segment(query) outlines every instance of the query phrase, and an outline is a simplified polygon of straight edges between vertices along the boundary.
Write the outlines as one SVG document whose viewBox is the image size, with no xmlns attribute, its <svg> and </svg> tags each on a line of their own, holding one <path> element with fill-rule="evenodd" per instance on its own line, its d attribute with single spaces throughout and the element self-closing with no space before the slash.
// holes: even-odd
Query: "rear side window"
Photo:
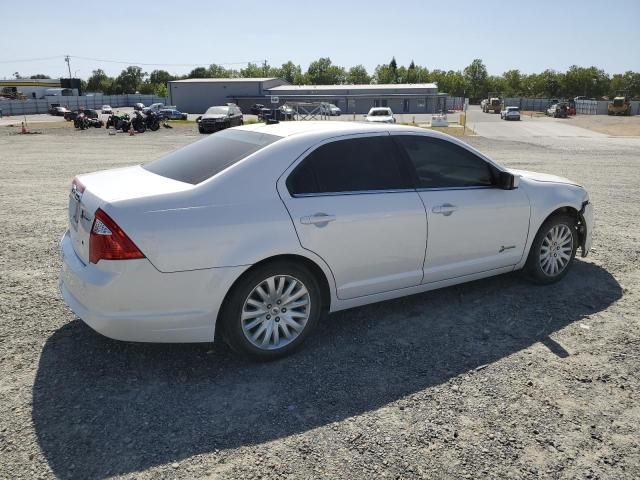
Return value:
<svg viewBox="0 0 640 480">
<path fill-rule="evenodd" d="M 492 186 L 494 182 L 494 174 L 491 165 L 473 153 L 449 141 L 425 136 L 402 135 L 395 137 L 406 152 L 416 170 L 418 182 L 417 188 L 446 188 L 480 186 Z"/>
<path fill-rule="evenodd" d="M 301 162 L 287 180 L 288 191 L 293 195 L 300 194 L 333 193 L 375 190 L 386 190 L 411 188 L 409 175 L 402 172 L 399 164 L 398 151 L 396 146 L 389 136 L 376 136 L 335 141 L 319 147 Z"/>
<path fill-rule="evenodd" d="M 143 166 L 147 171 L 175 180 L 192 184 L 197 184 L 210 178 L 227 168 L 268 145 L 280 139 L 281 137 L 256 132 L 236 130 L 224 130 L 213 134 L 207 138 L 189 145 Z"/>
</svg>

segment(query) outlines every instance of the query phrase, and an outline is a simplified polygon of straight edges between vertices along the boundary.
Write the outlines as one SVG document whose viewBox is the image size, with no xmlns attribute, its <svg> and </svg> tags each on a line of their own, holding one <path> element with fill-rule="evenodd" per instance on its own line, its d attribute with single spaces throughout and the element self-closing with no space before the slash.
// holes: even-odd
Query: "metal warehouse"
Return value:
<svg viewBox="0 0 640 480">
<path fill-rule="evenodd" d="M 191 113 L 204 113 L 209 106 L 222 105 L 233 101 L 232 98 L 237 96 L 244 97 L 260 97 L 264 102 L 267 89 L 288 83 L 284 80 L 277 78 L 214 78 L 212 79 L 190 79 L 168 82 L 169 103 L 176 106 L 179 110 Z"/>
<path fill-rule="evenodd" d="M 203 113 L 209 106 L 222 105 L 228 102 L 236 103 L 246 114 L 252 104 L 258 103 L 276 107 L 285 103 L 306 102 L 326 102 L 336 105 L 345 113 L 366 113 L 372 107 L 389 107 L 396 113 L 432 113 L 458 107 L 463 103 L 463 99 L 450 97 L 445 93 L 438 93 L 437 85 L 433 83 L 413 84 L 328 85 L 291 85 L 283 79 L 275 78 L 238 79 L 190 79 L 169 82 L 170 103 L 176 105 L 178 109 L 192 113 Z"/>
</svg>

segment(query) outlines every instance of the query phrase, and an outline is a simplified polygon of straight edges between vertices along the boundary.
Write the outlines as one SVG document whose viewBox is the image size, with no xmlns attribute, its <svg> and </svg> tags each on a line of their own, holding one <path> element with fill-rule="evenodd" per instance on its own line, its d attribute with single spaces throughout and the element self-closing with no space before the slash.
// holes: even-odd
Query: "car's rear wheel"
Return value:
<svg viewBox="0 0 640 480">
<path fill-rule="evenodd" d="M 321 308 L 321 294 L 318 282 L 312 273 L 302 266 L 287 260 L 263 265 L 250 271 L 237 282 L 226 301 L 221 314 L 222 329 L 225 340 L 235 351 L 258 360 L 268 360 L 278 358 L 288 354 L 299 346 L 309 334 L 319 319 Z"/>
<path fill-rule="evenodd" d="M 537 283 L 548 284 L 556 282 L 567 274 L 574 260 L 578 245 L 578 233 L 575 219 L 568 215 L 563 214 L 554 216 L 546 220 L 539 230 L 531 247 L 527 261 L 526 269 L 531 279 Z"/>
</svg>

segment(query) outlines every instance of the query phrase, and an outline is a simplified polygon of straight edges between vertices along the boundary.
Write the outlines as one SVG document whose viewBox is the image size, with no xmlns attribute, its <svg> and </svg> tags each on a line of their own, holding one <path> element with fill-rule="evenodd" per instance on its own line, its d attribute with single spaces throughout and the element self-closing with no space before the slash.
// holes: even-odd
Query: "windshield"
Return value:
<svg viewBox="0 0 640 480">
<path fill-rule="evenodd" d="M 507 107 L 507 110 L 510 111 L 519 111 L 519 107 Z"/>
<path fill-rule="evenodd" d="M 220 106 L 213 106 L 215 107 L 210 107 L 206 112 L 205 114 L 221 114 L 225 115 L 229 112 L 229 108 L 228 107 Z"/>
<path fill-rule="evenodd" d="M 230 129 L 218 132 L 200 141 L 191 144 L 143 166 L 147 171 L 175 180 L 196 185 L 210 178 L 243 159 L 281 138 L 277 136 L 248 131 Z"/>
<path fill-rule="evenodd" d="M 390 110 L 384 109 L 380 110 L 373 110 L 368 114 L 371 116 L 390 116 L 391 114 Z"/>
</svg>

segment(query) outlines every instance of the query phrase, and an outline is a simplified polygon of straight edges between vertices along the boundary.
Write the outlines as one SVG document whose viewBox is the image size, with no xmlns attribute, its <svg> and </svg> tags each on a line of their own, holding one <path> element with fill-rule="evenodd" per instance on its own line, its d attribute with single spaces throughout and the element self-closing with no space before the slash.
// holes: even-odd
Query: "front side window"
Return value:
<svg viewBox="0 0 640 480">
<path fill-rule="evenodd" d="M 287 180 L 287 186 L 291 195 L 390 190 L 412 188 L 409 176 L 400 169 L 398 150 L 392 139 L 386 136 L 380 136 L 356 138 L 336 141 L 320 146 L 302 161 Z"/>
<path fill-rule="evenodd" d="M 449 141 L 425 136 L 401 135 L 395 137 L 406 152 L 417 173 L 417 188 L 452 188 L 485 186 L 494 186 L 494 168 L 488 163 L 471 152 Z"/>
</svg>

